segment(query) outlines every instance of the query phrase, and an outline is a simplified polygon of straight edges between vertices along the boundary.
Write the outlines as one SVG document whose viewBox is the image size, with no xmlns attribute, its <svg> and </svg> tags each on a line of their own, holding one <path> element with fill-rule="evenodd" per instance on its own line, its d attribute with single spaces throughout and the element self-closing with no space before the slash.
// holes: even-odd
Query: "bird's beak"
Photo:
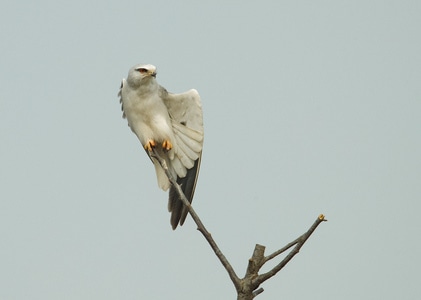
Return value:
<svg viewBox="0 0 421 300">
<path fill-rule="evenodd" d="M 157 73 L 155 72 L 154 72 L 150 75 L 155 78 L 156 78 Z"/>
</svg>

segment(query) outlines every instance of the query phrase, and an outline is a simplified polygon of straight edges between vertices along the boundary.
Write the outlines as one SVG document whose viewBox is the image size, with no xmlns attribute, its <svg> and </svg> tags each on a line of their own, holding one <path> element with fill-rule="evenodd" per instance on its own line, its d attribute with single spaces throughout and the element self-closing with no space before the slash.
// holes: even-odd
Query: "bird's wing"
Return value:
<svg viewBox="0 0 421 300">
<path fill-rule="evenodd" d="M 184 93 L 178 94 L 168 93 L 162 89 L 162 98 L 168 110 L 172 124 L 175 141 L 175 155 L 173 160 L 171 160 L 171 164 L 177 175 L 177 181 L 180 185 L 187 199 L 191 204 L 195 189 L 200 166 L 204 136 L 202 106 L 200 97 L 197 91 L 193 89 Z M 175 187 L 170 187 L 168 208 L 171 213 L 171 224 L 174 230 L 178 224 L 183 225 L 188 212 L 179 199 Z"/>
<path fill-rule="evenodd" d="M 126 80 L 123 78 L 121 82 L 120 88 L 118 93 L 119 101 L 121 105 L 122 115 L 122 116 L 125 120 L 126 117 L 123 104 L 122 91 L 123 87 L 126 83 Z"/>
</svg>

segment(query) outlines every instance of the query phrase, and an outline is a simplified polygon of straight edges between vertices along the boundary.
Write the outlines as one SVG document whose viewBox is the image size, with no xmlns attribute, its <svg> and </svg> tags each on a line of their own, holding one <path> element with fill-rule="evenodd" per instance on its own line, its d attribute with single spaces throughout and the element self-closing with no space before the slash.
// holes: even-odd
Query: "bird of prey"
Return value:
<svg viewBox="0 0 421 300">
<path fill-rule="evenodd" d="M 171 214 L 170 222 L 173 229 L 184 224 L 188 211 L 180 200 L 175 189 L 170 183 L 164 171 L 157 160 L 151 154 L 153 148 L 165 160 L 170 172 L 177 180 L 190 204 L 193 197 L 198 176 L 202 153 L 204 131 L 201 99 L 195 88 L 180 94 L 170 93 L 156 82 L 156 67 L 149 64 L 138 64 L 130 69 L 127 78 L 122 80 L 119 95 L 123 113 L 123 118 L 127 119 L 128 125 L 141 143 L 154 165 L 159 187 L 165 191 L 169 189 L 168 209 Z"/>
</svg>

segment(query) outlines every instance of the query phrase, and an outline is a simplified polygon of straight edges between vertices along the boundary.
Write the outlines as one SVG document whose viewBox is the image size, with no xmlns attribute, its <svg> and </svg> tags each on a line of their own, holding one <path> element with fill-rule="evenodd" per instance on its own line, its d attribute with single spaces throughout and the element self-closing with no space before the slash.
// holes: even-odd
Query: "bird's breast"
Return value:
<svg viewBox="0 0 421 300">
<path fill-rule="evenodd" d="M 139 138 L 149 139 L 153 139 L 157 141 L 161 141 L 165 139 L 172 139 L 172 134 L 171 123 L 167 108 L 160 97 L 157 95 L 141 96 L 134 94 L 128 95 L 123 100 L 124 109 L 129 125 Z"/>
</svg>

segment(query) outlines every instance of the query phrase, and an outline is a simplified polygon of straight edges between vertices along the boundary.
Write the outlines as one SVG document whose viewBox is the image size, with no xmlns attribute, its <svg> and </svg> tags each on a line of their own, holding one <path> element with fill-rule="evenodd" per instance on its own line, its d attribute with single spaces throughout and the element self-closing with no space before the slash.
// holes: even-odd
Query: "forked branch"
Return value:
<svg viewBox="0 0 421 300">
<path fill-rule="evenodd" d="M 264 256 L 265 246 L 256 244 L 252 257 L 249 260 L 245 276 L 241 280 L 237 275 L 229 262 L 218 247 L 212 236 L 207 230 L 191 205 L 185 196 L 180 186 L 173 177 L 169 171 L 167 166 L 165 160 L 161 158 L 154 148 L 150 153 L 151 157 L 155 158 L 160 164 L 164 170 L 169 180 L 176 190 L 180 199 L 187 208 L 189 213 L 197 225 L 197 229 L 201 232 L 226 270 L 237 291 L 237 300 L 251 300 L 264 291 L 263 288 L 259 288 L 260 284 L 277 274 L 299 251 L 303 245 L 321 222 L 327 221 L 321 213 L 309 230 L 293 241 L 280 249 L 267 256 Z M 259 275 L 260 270 L 265 263 L 291 248 L 294 247 L 286 257 L 278 264 L 269 271 Z"/>
</svg>

